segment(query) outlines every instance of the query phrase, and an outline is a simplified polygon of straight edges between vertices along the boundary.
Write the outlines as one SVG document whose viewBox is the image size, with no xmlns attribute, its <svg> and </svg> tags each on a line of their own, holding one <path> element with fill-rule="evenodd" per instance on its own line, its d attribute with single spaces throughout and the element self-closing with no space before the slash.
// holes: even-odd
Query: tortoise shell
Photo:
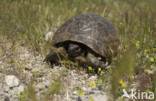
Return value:
<svg viewBox="0 0 156 101">
<path fill-rule="evenodd" d="M 80 43 L 85 45 L 91 49 L 93 51 L 99 55 L 105 58 L 112 57 L 112 55 L 117 53 L 118 52 L 119 42 L 120 44 L 119 39 L 116 30 L 111 23 L 102 17 L 98 15 L 94 14 L 81 14 L 76 16 L 75 16 L 68 20 L 62 25 L 61 25 L 55 33 L 52 39 L 53 46 L 54 45 L 67 41 L 70 41 Z"/>
</svg>

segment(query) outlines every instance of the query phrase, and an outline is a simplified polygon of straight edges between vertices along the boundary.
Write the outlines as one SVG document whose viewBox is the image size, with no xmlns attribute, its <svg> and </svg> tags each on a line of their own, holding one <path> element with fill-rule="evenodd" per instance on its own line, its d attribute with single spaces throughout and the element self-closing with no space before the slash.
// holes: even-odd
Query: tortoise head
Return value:
<svg viewBox="0 0 156 101">
<path fill-rule="evenodd" d="M 70 57 L 74 57 L 79 56 L 82 52 L 82 47 L 81 49 L 80 45 L 72 43 L 69 43 L 67 48 L 67 52 L 69 56 Z"/>
</svg>

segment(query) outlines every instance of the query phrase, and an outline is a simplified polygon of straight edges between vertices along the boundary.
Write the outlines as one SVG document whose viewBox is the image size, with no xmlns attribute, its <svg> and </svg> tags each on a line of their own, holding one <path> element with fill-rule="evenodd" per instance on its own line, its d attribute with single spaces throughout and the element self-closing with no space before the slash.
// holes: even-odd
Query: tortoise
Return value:
<svg viewBox="0 0 156 101">
<path fill-rule="evenodd" d="M 55 65 L 59 65 L 61 59 L 69 59 L 75 62 L 75 61 L 79 63 L 80 65 L 87 66 L 99 67 L 103 68 L 107 65 L 105 64 L 110 64 L 113 56 L 117 55 L 119 48 L 120 41 L 116 30 L 110 22 L 101 16 L 100 16 L 96 14 L 82 14 L 75 16 L 66 21 L 64 24 L 62 24 L 54 34 L 52 38 L 52 45 L 56 48 L 53 50 L 49 53 L 44 60 L 45 61 L 50 62 L 52 66 Z"/>
</svg>

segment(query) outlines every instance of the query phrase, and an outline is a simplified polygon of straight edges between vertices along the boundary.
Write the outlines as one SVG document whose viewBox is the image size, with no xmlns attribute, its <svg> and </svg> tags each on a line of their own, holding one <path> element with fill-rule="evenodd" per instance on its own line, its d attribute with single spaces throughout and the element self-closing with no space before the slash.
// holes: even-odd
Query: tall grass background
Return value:
<svg viewBox="0 0 156 101">
<path fill-rule="evenodd" d="M 112 88 L 113 94 L 117 96 L 117 90 L 119 87 L 119 81 L 123 78 L 126 73 L 127 76 L 135 74 L 138 71 L 143 69 L 152 70 L 156 67 L 156 5 L 155 7 L 156 1 L 154 0 L 1 0 L 0 5 L 0 37 L 6 37 L 11 42 L 17 42 L 22 44 L 31 49 L 36 53 L 37 52 L 38 54 L 43 53 L 51 47 L 45 39 L 45 34 L 50 31 L 54 28 L 58 28 L 62 24 L 68 19 L 73 16 L 83 13 L 95 13 L 100 15 L 104 17 L 110 21 L 114 25 L 117 30 L 121 40 L 121 51 L 119 57 L 115 57 L 113 64 L 113 68 L 111 76 L 112 76 Z M 156 83 L 155 72 L 152 76 L 152 82 L 153 82 L 151 90 L 156 93 Z M 148 76 L 151 77 L 151 74 Z"/>
</svg>

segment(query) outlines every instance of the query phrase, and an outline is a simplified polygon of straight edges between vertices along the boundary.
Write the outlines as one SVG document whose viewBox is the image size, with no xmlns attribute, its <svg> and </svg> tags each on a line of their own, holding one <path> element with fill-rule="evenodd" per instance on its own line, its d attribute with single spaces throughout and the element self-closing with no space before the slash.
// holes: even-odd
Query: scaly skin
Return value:
<svg viewBox="0 0 156 101">
<path fill-rule="evenodd" d="M 60 63 L 60 60 L 63 59 L 67 59 L 68 58 L 68 54 L 67 54 L 65 49 L 63 48 L 65 47 L 61 47 L 57 48 L 49 53 L 44 60 L 44 62 L 47 62 L 51 64 L 51 66 L 52 68 L 54 64 L 57 65 L 61 64 Z"/>
<path fill-rule="evenodd" d="M 96 68 L 101 67 L 99 68 L 104 68 L 108 65 L 104 62 L 106 61 L 103 61 L 97 58 L 97 57 L 90 53 L 88 53 L 86 58 L 81 56 L 76 57 L 75 60 L 79 62 L 81 65 L 86 66 L 91 66 Z"/>
</svg>

